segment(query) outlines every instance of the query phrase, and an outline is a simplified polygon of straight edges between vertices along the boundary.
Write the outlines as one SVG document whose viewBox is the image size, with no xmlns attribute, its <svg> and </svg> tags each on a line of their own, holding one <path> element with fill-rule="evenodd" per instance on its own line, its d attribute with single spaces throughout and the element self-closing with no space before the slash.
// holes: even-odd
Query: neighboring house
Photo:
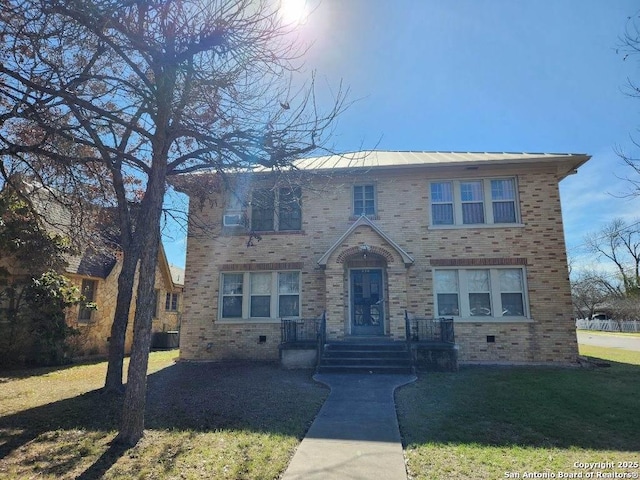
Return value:
<svg viewBox="0 0 640 480">
<path fill-rule="evenodd" d="M 65 274 L 79 287 L 87 300 L 95 303 L 97 309 L 91 309 L 80 306 L 71 310 L 67 316 L 69 324 L 80 330 L 81 335 L 74 340 L 80 354 L 107 354 L 116 304 L 118 279 L 122 266 L 121 258 L 117 250 L 113 255 L 97 253 L 90 248 L 79 256 L 70 258 Z M 158 260 L 155 283 L 156 298 L 152 324 L 152 332 L 178 331 L 180 326 L 180 312 L 182 305 L 182 284 L 174 282 L 172 275 L 175 271 L 184 279 L 184 273 L 168 264 L 164 250 L 161 245 Z M 129 353 L 132 345 L 133 323 L 135 312 L 135 293 L 132 302 L 124 350 Z M 137 277 L 133 289 L 137 286 Z"/>
<path fill-rule="evenodd" d="M 223 361 L 237 359 L 278 360 L 283 318 L 313 318 L 326 312 L 326 341 L 342 341 L 361 337 L 405 341 L 405 316 L 453 317 L 459 362 L 512 363 L 568 363 L 576 361 L 577 347 L 569 281 L 558 183 L 591 158 L 581 154 L 463 153 L 374 151 L 300 160 L 290 173 L 259 172 L 228 175 L 232 189 L 201 198 L 202 189 L 195 186 L 207 173 L 185 179 L 181 188 L 190 196 L 190 225 L 186 261 L 185 302 L 179 351 L 182 359 Z"/>
<path fill-rule="evenodd" d="M 72 206 L 63 206 L 48 189 L 26 182 L 18 184 L 29 198 L 41 217 L 47 230 L 70 238 L 75 235 L 77 243 L 83 245 L 78 253 L 64 257 L 68 265 L 62 271 L 81 291 L 87 301 L 95 304 L 95 308 L 87 308 L 81 305 L 68 310 L 67 323 L 80 331 L 80 335 L 72 337 L 75 355 L 101 355 L 107 353 L 118 292 L 118 277 L 122 267 L 122 261 L 119 246 L 119 230 L 113 216 L 115 211 L 107 209 L 84 208 L 74 211 Z M 155 282 L 156 300 L 153 316 L 152 332 L 179 331 L 184 279 L 184 270 L 168 264 L 164 249 L 161 244 L 158 259 Z M 135 300 L 136 278 L 124 350 L 129 353 L 132 345 L 133 323 L 135 312 Z M 10 277 L 21 273 L 11 268 L 12 263 L 0 253 L 0 267 L 9 266 Z"/>
</svg>

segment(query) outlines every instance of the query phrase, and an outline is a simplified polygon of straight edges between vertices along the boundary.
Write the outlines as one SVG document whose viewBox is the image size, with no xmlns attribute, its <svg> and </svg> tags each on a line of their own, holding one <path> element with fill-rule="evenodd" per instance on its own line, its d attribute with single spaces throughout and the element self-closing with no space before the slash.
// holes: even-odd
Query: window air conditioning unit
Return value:
<svg viewBox="0 0 640 480">
<path fill-rule="evenodd" d="M 223 220 L 223 225 L 226 226 L 230 227 L 241 226 L 243 225 L 243 215 L 241 214 L 225 214 Z"/>
</svg>

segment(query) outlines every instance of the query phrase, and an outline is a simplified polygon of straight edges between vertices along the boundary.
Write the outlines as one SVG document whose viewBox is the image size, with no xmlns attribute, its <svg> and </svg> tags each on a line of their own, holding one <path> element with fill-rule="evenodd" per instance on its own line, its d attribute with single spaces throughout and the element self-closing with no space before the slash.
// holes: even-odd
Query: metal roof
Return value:
<svg viewBox="0 0 640 480">
<path fill-rule="evenodd" d="M 450 165 L 508 163 L 525 163 L 529 164 L 564 161 L 578 162 L 575 168 L 587 161 L 590 157 L 584 154 L 560 153 L 520 153 L 498 152 L 449 152 L 427 151 L 362 151 L 301 159 L 293 162 L 294 168 L 302 170 L 346 169 L 357 168 L 396 167 L 431 165 Z"/>
</svg>

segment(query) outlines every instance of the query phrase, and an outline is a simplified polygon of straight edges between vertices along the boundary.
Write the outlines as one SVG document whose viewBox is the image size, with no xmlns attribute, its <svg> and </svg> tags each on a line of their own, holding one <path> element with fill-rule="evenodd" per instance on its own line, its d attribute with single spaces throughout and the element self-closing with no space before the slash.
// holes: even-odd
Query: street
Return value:
<svg viewBox="0 0 640 480">
<path fill-rule="evenodd" d="M 601 333 L 582 330 L 577 332 L 578 344 L 597 346 L 611 348 L 617 348 L 635 351 L 640 351 L 640 336 L 610 333 L 602 334 Z"/>
</svg>

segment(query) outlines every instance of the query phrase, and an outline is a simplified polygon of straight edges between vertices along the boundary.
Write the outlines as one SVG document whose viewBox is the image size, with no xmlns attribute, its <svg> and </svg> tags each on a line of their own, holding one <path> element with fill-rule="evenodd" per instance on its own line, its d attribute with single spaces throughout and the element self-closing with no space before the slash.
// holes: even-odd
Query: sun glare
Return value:
<svg viewBox="0 0 640 480">
<path fill-rule="evenodd" d="M 304 24 L 306 21 L 308 13 L 307 9 L 306 0 L 280 0 L 280 5 L 279 9 L 282 19 L 285 24 Z"/>
</svg>

